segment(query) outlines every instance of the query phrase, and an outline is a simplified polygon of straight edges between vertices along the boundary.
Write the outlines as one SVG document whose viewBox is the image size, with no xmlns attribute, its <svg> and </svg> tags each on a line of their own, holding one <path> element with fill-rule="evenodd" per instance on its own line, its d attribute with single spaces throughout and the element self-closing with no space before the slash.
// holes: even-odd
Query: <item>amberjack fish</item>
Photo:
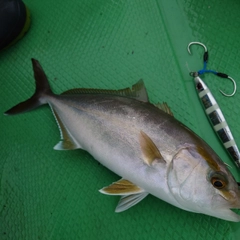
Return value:
<svg viewBox="0 0 240 240">
<path fill-rule="evenodd" d="M 166 103 L 154 105 L 148 101 L 148 96 L 142 79 L 130 88 L 118 90 L 72 89 L 57 95 L 52 92 L 47 78 L 42 68 L 37 60 L 32 59 L 34 74 L 36 85 L 36 90 L 32 97 L 25 101 L 18 104 L 4 113 L 8 116 L 32 110 L 44 104 L 48 104 L 52 110 L 59 127 L 61 139 L 54 149 L 58 150 L 73 149 L 83 149 L 90 153 L 96 160 L 121 177 L 121 179 L 101 189 L 101 193 L 121 196 L 119 203 L 116 208 L 116 212 L 121 212 L 131 207 L 139 202 L 149 194 L 153 195 L 179 208 L 192 212 L 200 213 L 235 222 L 240 221 L 240 216 L 230 209 L 240 208 L 240 192 L 238 184 L 226 166 L 209 145 L 183 124 L 173 117 L 170 109 Z"/>
</svg>

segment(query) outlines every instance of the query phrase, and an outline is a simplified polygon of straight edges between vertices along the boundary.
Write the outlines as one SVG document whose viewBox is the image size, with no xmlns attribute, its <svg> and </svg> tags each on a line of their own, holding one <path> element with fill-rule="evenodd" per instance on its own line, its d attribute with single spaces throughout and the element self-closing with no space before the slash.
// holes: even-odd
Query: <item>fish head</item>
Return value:
<svg viewBox="0 0 240 240">
<path fill-rule="evenodd" d="M 168 185 L 171 193 L 181 208 L 188 211 L 201 213 L 229 221 L 240 222 L 240 216 L 230 209 L 240 209 L 240 190 L 236 181 L 226 165 L 219 158 L 213 150 L 208 148 L 189 145 L 181 148 L 173 158 L 169 167 L 168 176 Z"/>
</svg>

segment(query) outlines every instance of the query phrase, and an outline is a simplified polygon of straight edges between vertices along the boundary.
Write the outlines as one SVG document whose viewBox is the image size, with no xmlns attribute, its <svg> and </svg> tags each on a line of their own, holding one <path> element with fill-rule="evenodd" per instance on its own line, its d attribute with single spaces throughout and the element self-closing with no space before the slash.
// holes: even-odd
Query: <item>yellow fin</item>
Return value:
<svg viewBox="0 0 240 240">
<path fill-rule="evenodd" d="M 131 182 L 127 180 L 123 179 L 122 179 L 118 181 L 113 183 L 110 185 L 99 190 L 101 193 L 109 195 L 128 195 L 140 193 L 144 192 L 145 191 L 141 188 L 137 186 Z"/>
<path fill-rule="evenodd" d="M 166 113 L 172 116 L 174 116 L 170 108 L 166 102 L 162 102 L 164 103 L 158 103 L 154 105 Z"/>
<path fill-rule="evenodd" d="M 142 149 L 143 158 L 144 162 L 148 165 L 151 166 L 153 161 L 156 160 L 160 160 L 161 162 L 165 162 L 165 161 L 162 156 L 160 152 L 152 140 L 147 134 L 142 131 L 140 131 L 140 136 L 139 136 L 141 151 Z"/>
<path fill-rule="evenodd" d="M 62 93 L 62 95 L 79 94 L 102 94 L 118 96 L 133 98 L 139 100 L 139 101 L 148 102 L 148 95 L 143 81 L 142 79 L 132 86 L 132 88 L 127 88 L 118 90 L 98 89 L 93 89 L 81 88 L 71 89 L 66 91 Z"/>
</svg>

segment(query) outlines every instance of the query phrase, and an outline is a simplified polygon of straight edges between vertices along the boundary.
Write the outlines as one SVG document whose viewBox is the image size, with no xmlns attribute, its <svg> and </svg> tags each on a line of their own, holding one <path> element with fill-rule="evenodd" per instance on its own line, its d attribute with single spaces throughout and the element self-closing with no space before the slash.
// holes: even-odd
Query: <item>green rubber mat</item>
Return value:
<svg viewBox="0 0 240 240">
<path fill-rule="evenodd" d="M 189 0 L 88 0 L 54 1 L 48 0 L 36 1 L 24 0 L 31 13 L 31 27 L 27 35 L 16 44 L 0 53 L 1 104 L 0 109 L 2 113 L 17 103 L 28 98 L 34 91 L 34 82 L 31 63 L 31 57 L 38 59 L 47 74 L 53 90 L 58 94 L 70 88 L 81 87 L 118 89 L 130 86 L 140 79 L 144 80 L 151 102 L 155 103 L 166 101 L 177 118 L 206 140 L 225 162 L 232 166 L 231 170 L 238 181 L 240 175 L 224 150 L 205 116 L 195 91 L 193 80 L 188 72 L 202 69 L 203 48 L 193 45 L 191 57 L 187 51 L 187 44 L 192 41 L 202 41 L 208 48 L 210 54 L 208 67 L 228 74 L 236 80 L 237 85 L 240 89 L 240 59 L 239 48 L 240 4 L 238 0 L 219 1 Z M 0 239 L 27 240 L 42 239 L 46 240 L 63 239 L 174 239 L 240 239 L 240 223 L 232 223 L 204 215 L 187 212 L 172 206 L 152 196 L 148 197 L 127 211 L 118 214 L 114 212 L 119 198 L 100 194 L 98 190 L 120 178 L 91 158 L 89 154 L 81 150 L 69 151 L 54 151 L 53 147 L 59 140 L 59 130 L 48 106 L 10 118 L 0 113 L 1 139 L 0 164 Z M 219 104 L 226 118 L 239 147 L 240 145 L 240 106 L 240 95 L 238 90 L 234 97 L 226 98 L 219 93 L 219 89 L 231 93 L 233 84 L 228 80 L 209 74 L 203 77 Z"/>
</svg>

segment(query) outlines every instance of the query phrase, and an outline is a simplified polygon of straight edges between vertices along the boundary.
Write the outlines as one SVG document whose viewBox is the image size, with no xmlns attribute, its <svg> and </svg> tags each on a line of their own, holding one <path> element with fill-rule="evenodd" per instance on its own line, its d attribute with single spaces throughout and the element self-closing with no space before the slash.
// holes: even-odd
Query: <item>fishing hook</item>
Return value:
<svg viewBox="0 0 240 240">
<path fill-rule="evenodd" d="M 192 54 L 190 50 L 190 46 L 193 45 L 199 45 L 203 47 L 205 51 L 205 53 L 208 53 L 207 47 L 202 43 L 200 42 L 190 42 L 188 45 L 188 50 L 189 54 Z"/>
<path fill-rule="evenodd" d="M 204 64 L 203 69 L 199 70 L 197 73 L 199 75 L 206 73 L 212 73 L 218 76 L 218 77 L 230 79 L 228 80 L 232 81 L 234 89 L 232 93 L 231 94 L 227 94 L 223 92 L 223 91 L 219 89 L 219 90 L 224 96 L 229 97 L 234 96 L 235 92 L 236 94 L 236 89 L 237 89 L 235 80 L 231 77 L 226 74 L 214 71 L 215 70 L 208 70 L 207 68 L 208 56 L 208 52 L 207 48 L 203 43 L 199 42 L 190 42 L 188 45 L 187 49 L 190 55 L 191 53 L 192 55 L 190 48 L 193 45 L 199 45 L 203 47 L 204 49 L 204 53 L 203 60 Z M 191 73 L 189 74 L 192 76 L 197 74 L 195 73 Z"/>
</svg>

